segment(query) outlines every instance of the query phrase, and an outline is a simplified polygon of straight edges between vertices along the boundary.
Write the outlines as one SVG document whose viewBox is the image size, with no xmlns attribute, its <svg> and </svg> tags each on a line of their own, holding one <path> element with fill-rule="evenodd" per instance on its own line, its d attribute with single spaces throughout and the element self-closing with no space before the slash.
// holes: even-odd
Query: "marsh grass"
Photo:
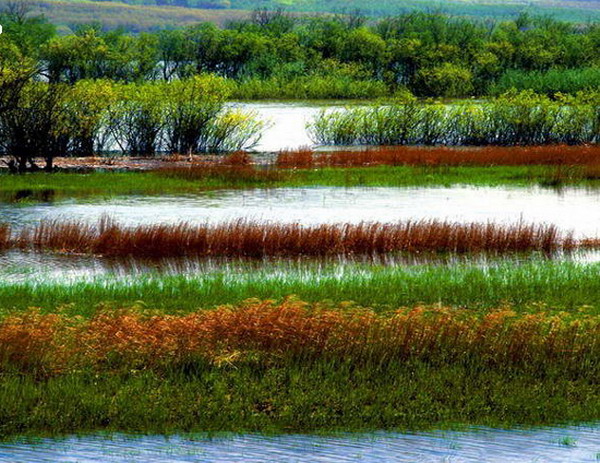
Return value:
<svg viewBox="0 0 600 463">
<path fill-rule="evenodd" d="M 192 225 L 188 223 L 148 225 L 125 227 L 105 216 L 96 224 L 55 220 L 43 221 L 34 226 L 22 228 L 10 241 L 15 248 L 72 253 L 84 253 L 114 257 L 240 257 L 247 258 L 319 256 L 348 256 L 377 255 L 397 252 L 490 253 L 556 252 L 574 250 L 578 245 L 570 233 L 562 233 L 554 225 L 518 223 L 507 225 L 488 223 L 465 223 L 434 220 L 419 220 L 394 223 L 362 222 L 358 224 L 345 223 L 304 226 L 298 223 L 271 223 L 243 219 L 216 224 Z M 594 248 L 594 240 L 585 242 L 586 247 Z"/>
<path fill-rule="evenodd" d="M 385 310 L 395 307 L 438 304 L 456 307 L 467 307 L 476 312 L 509 305 L 519 312 L 545 311 L 550 312 L 570 311 L 597 314 L 600 309 L 600 264 L 586 264 L 540 260 L 522 263 L 500 262 L 482 266 L 472 264 L 436 265 L 419 265 L 404 267 L 353 263 L 341 264 L 308 263 L 285 267 L 280 263 L 256 265 L 249 263 L 230 269 L 208 271 L 193 275 L 160 276 L 150 274 L 119 278 L 106 277 L 68 282 L 30 279 L 20 283 L 0 282 L 0 314 L 4 315 L 31 307 L 38 307 L 45 313 L 62 312 L 71 315 L 91 316 L 99 306 L 114 308 L 139 306 L 174 314 L 227 304 L 239 304 L 246 299 L 253 298 L 281 300 L 292 294 L 312 303 L 329 300 L 338 303 L 350 301 L 379 310 Z"/>
<path fill-rule="evenodd" d="M 61 314 L 43 315 L 32 309 L 0 321 L 1 376 L 0 383 L 1 436 L 56 434 L 98 430 L 157 433 L 232 431 L 237 432 L 326 432 L 385 429 L 408 430 L 474 425 L 503 426 L 551 424 L 598 419 L 600 399 L 597 384 L 598 318 L 584 315 L 516 314 L 505 308 L 483 314 L 441 307 L 407 309 L 381 314 L 349 305 L 333 306 L 308 305 L 291 299 L 279 303 L 248 301 L 245 305 L 172 316 L 140 310 L 99 311 L 86 321 Z"/>
<path fill-rule="evenodd" d="M 0 369 L 6 372 L 20 371 L 24 373 L 55 375 L 89 369 L 96 371 L 128 371 L 132 370 L 176 371 L 196 363 L 233 366 L 250 363 L 267 368 L 292 361 L 309 363 L 321 359 L 373 368 L 396 362 L 422 361 L 442 365 L 468 365 L 472 363 L 492 369 L 517 369 L 541 374 L 548 370 L 559 370 L 570 376 L 596 376 L 600 365 L 600 320 L 595 316 L 585 314 L 543 313 L 518 314 L 509 308 L 492 310 L 483 315 L 469 310 L 440 307 L 413 307 L 382 313 L 344 303 L 337 307 L 309 304 L 292 298 L 279 302 L 250 300 L 237 307 L 224 306 L 211 310 L 202 310 L 184 315 L 167 315 L 137 310 L 117 310 L 101 311 L 88 319 L 73 318 L 60 314 L 41 314 L 37 309 L 9 316 L 0 321 Z"/>
<path fill-rule="evenodd" d="M 551 101 L 529 93 L 522 93 L 479 104 L 459 103 L 450 105 L 417 103 L 397 104 L 346 109 L 335 111 L 323 111 L 307 125 L 314 142 L 325 145 L 454 145 L 470 146 L 501 145 L 590 144 L 598 142 L 599 124 L 597 105 L 581 102 Z"/>
<path fill-rule="evenodd" d="M 507 147 L 494 146 L 474 148 L 434 147 L 430 148 L 409 146 L 387 146 L 375 147 L 358 150 L 339 150 L 328 152 L 316 152 L 309 148 L 303 148 L 296 150 L 285 150 L 278 153 L 275 164 L 281 168 L 359 167 L 385 165 L 396 166 L 400 165 L 423 166 L 526 166 L 537 165 L 560 166 L 584 166 L 591 171 L 583 177 L 592 179 L 591 173 L 593 169 L 597 170 L 600 165 L 600 146 L 578 146 L 558 145 L 556 146 Z"/>
<path fill-rule="evenodd" d="M 520 186 L 543 185 L 556 186 L 553 181 L 559 175 L 559 185 L 575 185 L 598 186 L 597 169 L 584 167 L 542 166 L 536 165 L 500 166 L 484 166 L 403 165 L 399 166 L 375 165 L 349 169 L 342 167 L 331 167 L 287 169 L 283 172 L 272 169 L 239 167 L 216 169 L 200 166 L 189 168 L 144 172 L 113 172 L 30 174 L 19 176 L 0 174 L 0 201 L 6 202 L 57 201 L 69 198 L 105 198 L 130 195 L 169 195 L 197 193 L 220 189 L 335 186 L 346 187 L 358 186 L 369 187 L 394 186 L 442 186 L 463 185 L 486 186 L 513 185 Z M 587 168 L 588 175 L 582 175 Z"/>
</svg>

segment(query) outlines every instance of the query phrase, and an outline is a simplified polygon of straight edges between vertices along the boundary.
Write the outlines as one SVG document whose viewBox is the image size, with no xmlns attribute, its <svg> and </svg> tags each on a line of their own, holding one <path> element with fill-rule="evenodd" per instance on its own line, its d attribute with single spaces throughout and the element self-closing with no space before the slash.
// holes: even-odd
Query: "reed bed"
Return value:
<svg viewBox="0 0 600 463">
<path fill-rule="evenodd" d="M 396 166 L 400 165 L 425 166 L 514 166 L 540 165 L 563 166 L 585 166 L 591 171 L 600 167 L 600 146 L 590 145 L 577 146 L 558 145 L 554 146 L 506 147 L 494 146 L 471 148 L 395 146 L 372 147 L 361 150 L 344 150 L 329 152 L 316 152 L 308 148 L 280 151 L 277 156 L 276 165 L 280 168 L 350 167 L 359 167 L 383 165 Z"/>
<path fill-rule="evenodd" d="M 101 311 L 89 319 L 72 318 L 59 314 L 42 314 L 34 310 L 7 317 L 0 322 L 0 371 L 9 372 L 17 371 L 50 375 L 88 369 L 99 372 L 130 369 L 171 371 L 197 364 L 210 364 L 229 367 L 238 364 L 279 365 L 292 361 L 309 362 L 324 359 L 334 363 L 351 361 L 353 365 L 377 367 L 389 363 L 419 360 L 436 365 L 477 364 L 487 368 L 514 368 L 538 372 L 560 369 L 571 374 L 593 375 L 600 367 L 600 320 L 594 316 L 538 313 L 519 315 L 509 308 L 501 308 L 480 316 L 466 309 L 419 307 L 399 309 L 384 315 L 365 308 L 354 308 L 343 304 L 335 308 L 310 304 L 291 298 L 281 302 L 251 300 L 237 307 L 227 306 L 181 315 L 168 315 L 131 310 Z"/>
<path fill-rule="evenodd" d="M 328 224 L 305 226 L 298 223 L 270 223 L 242 219 L 218 224 L 191 225 L 187 223 L 147 225 L 125 227 L 104 216 L 97 224 L 54 220 L 41 221 L 38 225 L 24 228 L 9 241 L 13 247 L 41 251 L 47 250 L 71 253 L 84 253 L 115 257 L 183 257 L 187 256 L 261 258 L 269 257 L 328 256 L 344 256 L 373 255 L 400 252 L 416 253 L 423 252 L 480 253 L 542 252 L 547 253 L 574 249 L 578 246 L 571 233 L 561 233 L 554 225 L 517 223 L 510 225 L 487 223 L 458 223 L 434 220 L 420 220 L 391 223 L 364 222 L 356 224 Z"/>
<path fill-rule="evenodd" d="M 415 103 L 385 105 L 344 109 L 335 111 L 323 111 L 307 125 L 314 142 L 326 145 L 445 145 L 470 146 L 503 145 L 507 146 L 561 144 L 577 145 L 599 143 L 600 121 L 597 105 L 585 101 L 582 95 L 578 100 L 553 101 L 525 92 L 479 104 L 461 103 L 451 105 Z"/>
</svg>

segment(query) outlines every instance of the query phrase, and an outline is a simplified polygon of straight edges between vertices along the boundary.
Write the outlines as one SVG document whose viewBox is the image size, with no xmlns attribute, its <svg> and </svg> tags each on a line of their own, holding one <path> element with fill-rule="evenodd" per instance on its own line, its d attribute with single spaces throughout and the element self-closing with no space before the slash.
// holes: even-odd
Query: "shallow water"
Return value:
<svg viewBox="0 0 600 463">
<path fill-rule="evenodd" d="M 375 188 L 353 187 L 286 188 L 243 190 L 226 190 L 194 195 L 117 198 L 93 203 L 79 202 L 42 203 L 23 205 L 0 204 L 0 221 L 12 223 L 16 227 L 37 222 L 41 219 L 60 219 L 96 221 L 105 213 L 126 224 L 176 223 L 183 221 L 193 223 L 218 222 L 243 218 L 277 222 L 296 222 L 307 224 L 372 221 L 391 222 L 402 220 L 437 219 L 465 222 L 472 221 L 510 223 L 520 221 L 555 224 L 563 231 L 573 231 L 577 237 L 600 235 L 600 191 L 580 188 L 566 188 L 558 191 L 536 187 L 527 188 L 511 187 L 465 187 L 444 188 Z"/>
<path fill-rule="evenodd" d="M 404 267 L 424 265 L 435 265 L 452 267 L 458 265 L 488 268 L 512 264 L 541 263 L 549 259 L 585 263 L 600 262 L 600 252 L 593 251 L 564 254 L 560 253 L 550 256 L 538 253 L 509 255 L 480 254 L 476 255 L 438 254 L 418 254 L 408 253 L 378 256 L 357 256 L 350 258 L 341 257 L 284 259 L 272 258 L 251 260 L 247 259 L 224 259 L 187 257 L 183 258 L 142 259 L 136 258 L 108 258 L 100 256 L 73 255 L 69 254 L 10 251 L 0 252 L 0 284 L 24 283 L 35 284 L 56 283 L 65 284 L 85 282 L 96 282 L 102 284 L 110 284 L 116 281 L 133 281 L 140 277 L 157 277 L 181 275 L 190 276 L 205 276 L 228 275 L 237 280 L 249 275 L 260 276 L 261 280 L 288 278 L 313 280 L 323 278 L 343 279 L 349 275 L 355 276 L 363 272 L 369 273 L 376 268 L 389 267 Z"/>
<path fill-rule="evenodd" d="M 34 442 L 22 441 L 0 444 L 0 461 L 55 462 L 89 462 L 98 461 L 111 463 L 137 461 L 142 462 L 321 462 L 325 463 L 358 462 L 504 462 L 571 462 L 597 462 L 600 458 L 600 428 L 591 426 L 555 428 L 502 430 L 489 428 L 476 428 L 464 432 L 450 431 L 405 434 L 381 432 L 370 434 L 346 434 L 330 437 L 303 435 L 264 436 L 255 434 L 217 438 L 178 436 L 167 438 L 160 436 L 129 437 L 124 435 L 71 437 L 57 440 L 41 439 Z"/>
</svg>

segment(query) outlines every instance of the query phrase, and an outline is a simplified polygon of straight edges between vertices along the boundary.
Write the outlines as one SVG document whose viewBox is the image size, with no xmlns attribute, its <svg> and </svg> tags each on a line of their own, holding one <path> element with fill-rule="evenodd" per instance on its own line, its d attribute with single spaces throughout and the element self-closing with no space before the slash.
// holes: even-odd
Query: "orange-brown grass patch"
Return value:
<svg viewBox="0 0 600 463">
<path fill-rule="evenodd" d="M 560 145 L 556 146 L 508 147 L 489 146 L 481 148 L 423 147 L 401 146 L 386 146 L 356 150 L 344 150 L 320 153 L 307 148 L 291 151 L 282 151 L 278 154 L 276 165 L 281 168 L 344 167 L 353 167 L 383 165 L 478 166 L 504 165 L 508 166 L 531 165 L 600 165 L 600 146 L 573 146 Z"/>
<path fill-rule="evenodd" d="M 11 229 L 10 225 L 8 224 L 4 224 L 0 223 L 0 250 L 6 249 L 10 247 Z"/>
<path fill-rule="evenodd" d="M 570 234 L 561 234 L 554 225 L 538 225 L 522 223 L 503 225 L 491 223 L 456 223 L 434 220 L 407 221 L 396 223 L 365 222 L 356 224 L 328 224 L 305 226 L 298 223 L 266 223 L 249 220 L 240 220 L 216 224 L 192 225 L 188 223 L 148 225 L 125 227 L 105 217 L 96 226 L 79 222 L 43 221 L 37 225 L 23 229 L 13 242 L 23 249 L 50 250 L 74 253 L 88 253 L 108 256 L 157 257 L 195 256 L 206 257 L 244 257 L 249 258 L 341 255 L 345 256 L 382 254 L 396 252 L 442 252 L 465 253 L 489 252 L 496 253 L 541 251 L 546 253 L 573 249 L 578 245 Z"/>
<path fill-rule="evenodd" d="M 260 362 L 269 365 L 287 360 L 304 361 L 321 358 L 379 365 L 389 362 L 417 359 L 444 364 L 476 361 L 490 367 L 507 367 L 540 368 L 545 366 L 567 368 L 570 372 L 597 369 L 600 352 L 600 321 L 598 317 L 583 315 L 518 314 L 506 307 L 482 315 L 466 309 L 421 307 L 404 308 L 385 314 L 379 314 L 368 308 L 354 308 L 348 304 L 333 308 L 318 304 L 310 305 L 292 298 L 279 303 L 268 301 L 248 301 L 238 307 L 223 306 L 213 310 L 200 311 L 186 315 L 167 315 L 129 310 L 100 312 L 90 319 L 72 319 L 62 315 L 40 315 L 36 310 L 11 316 L 0 322 L 0 370 L 30 370 L 34 367 L 40 372 L 50 374 L 85 368 L 101 371 L 127 369 L 171 369 L 184 368 L 194 364 L 231 365 L 242 362 Z"/>
<path fill-rule="evenodd" d="M 185 167 L 164 167 L 153 171 L 158 175 L 170 178 L 177 178 L 192 181 L 211 180 L 218 180 L 235 185 L 235 183 L 245 184 L 260 183 L 270 183 L 282 180 L 285 174 L 267 166 L 256 166 L 252 158 L 248 153 L 242 152 L 236 152 L 222 158 L 199 163 L 193 163 L 189 166 Z"/>
</svg>

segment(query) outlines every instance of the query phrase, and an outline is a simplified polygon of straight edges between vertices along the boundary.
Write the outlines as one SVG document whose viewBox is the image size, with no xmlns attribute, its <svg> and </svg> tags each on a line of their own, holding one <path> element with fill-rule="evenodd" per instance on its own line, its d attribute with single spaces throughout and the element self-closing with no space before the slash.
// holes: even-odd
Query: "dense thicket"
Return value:
<svg viewBox="0 0 600 463">
<path fill-rule="evenodd" d="M 356 15 L 335 17 L 297 18 L 278 12 L 257 12 L 250 20 L 231 23 L 223 29 L 209 23 L 133 36 L 120 31 L 103 31 L 101 26 L 80 27 L 73 35 L 58 36 L 45 20 L 23 12 L 5 11 L 0 17 L 7 33 L 1 36 L 3 55 L 8 46 L 37 61 L 40 74 L 52 82 L 73 83 L 82 79 L 108 78 L 126 82 L 146 80 L 185 78 L 198 73 L 212 73 L 235 80 L 239 86 L 233 96 L 250 98 L 271 97 L 367 97 L 387 95 L 407 89 L 419 96 L 458 97 L 503 91 L 512 86 L 525 87 L 535 80 L 535 88 L 550 95 L 558 91 L 571 92 L 600 86 L 598 67 L 600 60 L 600 28 L 598 24 L 579 25 L 523 15 L 512 21 L 490 22 L 453 18 L 440 14 L 413 13 L 372 22 Z"/>
</svg>

